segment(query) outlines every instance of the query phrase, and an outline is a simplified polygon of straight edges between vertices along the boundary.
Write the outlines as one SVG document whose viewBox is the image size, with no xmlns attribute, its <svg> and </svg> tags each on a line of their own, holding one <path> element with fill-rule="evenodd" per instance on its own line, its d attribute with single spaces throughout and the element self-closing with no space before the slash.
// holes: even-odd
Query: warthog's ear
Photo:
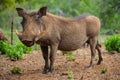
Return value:
<svg viewBox="0 0 120 80">
<path fill-rule="evenodd" d="M 46 11 L 47 7 L 43 7 L 39 9 L 38 13 L 39 17 L 45 16 L 46 15 Z"/>
<path fill-rule="evenodd" d="M 24 9 L 20 8 L 16 8 L 17 11 L 19 16 L 22 16 L 26 13 Z"/>
</svg>

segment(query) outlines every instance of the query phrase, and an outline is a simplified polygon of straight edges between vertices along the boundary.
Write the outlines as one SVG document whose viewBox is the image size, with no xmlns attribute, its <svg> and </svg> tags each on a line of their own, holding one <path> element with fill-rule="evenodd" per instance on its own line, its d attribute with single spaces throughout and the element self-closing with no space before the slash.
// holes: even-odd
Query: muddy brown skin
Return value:
<svg viewBox="0 0 120 80">
<path fill-rule="evenodd" d="M 0 28 L 0 40 L 7 40 L 7 39 L 5 35 Z"/>
<path fill-rule="evenodd" d="M 16 31 L 17 34 L 19 38 L 22 42 L 24 44 L 27 46 L 31 46 L 35 44 L 34 43 L 40 44 L 42 51 L 43 57 L 45 61 L 45 65 L 43 71 L 43 73 L 52 72 L 54 68 L 53 64 L 54 66 L 55 57 L 57 50 L 61 50 L 68 51 L 75 50 L 80 48 L 86 43 L 88 43 L 90 45 L 91 55 L 91 59 L 89 67 L 92 67 L 93 65 L 93 59 L 95 55 L 97 48 L 99 59 L 97 64 L 100 64 L 102 60 L 101 52 L 97 42 L 98 40 L 98 36 L 100 29 L 100 21 L 97 17 L 90 15 L 83 15 L 79 17 L 75 18 L 66 18 L 54 15 L 50 13 L 46 12 L 46 7 L 42 7 L 37 11 L 28 12 L 21 8 L 16 8 L 17 12 L 18 12 L 19 16 L 23 17 L 23 19 L 21 23 L 23 28 L 23 31 L 21 32 Z M 50 46 L 50 56 L 48 59 L 48 46 Z M 49 58 L 50 60 L 50 64 L 48 63 Z"/>
</svg>

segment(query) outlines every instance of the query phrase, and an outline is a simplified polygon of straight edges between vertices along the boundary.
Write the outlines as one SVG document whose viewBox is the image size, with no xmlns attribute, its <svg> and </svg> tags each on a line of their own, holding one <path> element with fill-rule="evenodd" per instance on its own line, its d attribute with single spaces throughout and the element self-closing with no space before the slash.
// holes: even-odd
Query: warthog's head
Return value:
<svg viewBox="0 0 120 80">
<path fill-rule="evenodd" d="M 29 13 L 24 10 L 25 9 L 20 8 L 16 8 L 17 11 L 19 16 L 23 18 L 22 22 L 21 22 L 23 29 L 23 31 L 19 32 L 16 30 L 16 32 L 19 38 L 22 42 L 24 44 L 27 46 L 32 46 L 34 44 L 35 40 L 35 39 L 39 34 L 40 36 L 41 30 L 42 30 L 40 26 L 43 26 L 41 19 L 41 17 L 46 15 L 46 7 L 43 7 L 41 8 L 37 11 L 29 12 Z"/>
</svg>

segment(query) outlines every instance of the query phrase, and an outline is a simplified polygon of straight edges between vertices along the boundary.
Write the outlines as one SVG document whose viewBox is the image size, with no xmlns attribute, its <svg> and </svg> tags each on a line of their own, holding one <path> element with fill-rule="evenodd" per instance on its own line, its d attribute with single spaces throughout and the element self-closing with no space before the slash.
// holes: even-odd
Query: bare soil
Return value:
<svg viewBox="0 0 120 80">
<path fill-rule="evenodd" d="M 96 52 L 96 56 L 94 60 L 94 67 L 92 69 L 88 69 L 84 68 L 84 67 L 89 65 L 90 57 L 90 52 L 89 48 L 86 48 L 80 49 L 74 52 L 72 55 L 76 58 L 75 61 L 67 61 L 66 59 L 66 55 L 61 55 L 63 54 L 59 51 L 57 52 L 55 64 L 55 69 L 53 73 L 43 74 L 42 75 L 42 71 L 44 64 L 44 60 L 43 60 L 41 51 L 33 51 L 29 54 L 24 54 L 24 56 L 22 60 L 15 61 L 11 61 L 6 55 L 0 55 L 0 80 L 71 80 L 68 77 L 69 72 L 68 69 L 68 67 L 72 71 L 74 76 L 72 80 L 120 80 L 120 53 L 110 54 L 112 53 L 108 52 L 102 47 L 103 62 L 99 65 L 96 65 L 98 59 L 97 54 Z M 22 70 L 21 74 L 12 74 L 10 70 L 14 67 L 20 67 Z M 107 68 L 107 72 L 103 74 L 101 73 L 101 69 L 104 69 L 102 68 Z"/>
</svg>

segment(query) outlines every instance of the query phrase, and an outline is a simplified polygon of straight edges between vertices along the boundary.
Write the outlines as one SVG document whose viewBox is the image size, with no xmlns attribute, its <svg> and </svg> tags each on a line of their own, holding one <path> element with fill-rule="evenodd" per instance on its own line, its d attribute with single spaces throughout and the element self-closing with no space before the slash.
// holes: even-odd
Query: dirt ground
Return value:
<svg viewBox="0 0 120 80">
<path fill-rule="evenodd" d="M 70 68 L 73 73 L 74 77 L 70 80 L 120 80 L 120 53 L 111 54 L 108 52 L 102 47 L 102 49 L 103 61 L 101 65 L 96 65 L 98 59 L 96 53 L 96 56 L 94 60 L 94 68 L 90 69 L 83 68 L 88 65 L 89 65 L 90 57 L 90 52 L 89 48 L 86 48 L 80 49 L 74 52 L 73 55 L 76 58 L 75 61 L 67 61 L 66 59 L 66 55 L 62 55 L 60 51 L 57 52 L 55 64 L 55 69 L 53 73 L 43 74 L 42 75 L 42 70 L 44 65 L 44 61 L 42 57 L 41 51 L 33 51 L 29 54 L 25 54 L 22 60 L 16 61 L 10 61 L 10 59 L 4 55 L 0 55 L 0 80 L 69 80 L 68 77 L 69 71 L 68 73 L 68 68 Z M 11 70 L 14 66 L 19 67 L 22 69 L 22 73 L 20 74 L 12 74 L 10 70 Z M 104 74 L 101 73 L 101 69 L 104 69 L 102 68 L 107 68 L 107 72 Z"/>
</svg>

